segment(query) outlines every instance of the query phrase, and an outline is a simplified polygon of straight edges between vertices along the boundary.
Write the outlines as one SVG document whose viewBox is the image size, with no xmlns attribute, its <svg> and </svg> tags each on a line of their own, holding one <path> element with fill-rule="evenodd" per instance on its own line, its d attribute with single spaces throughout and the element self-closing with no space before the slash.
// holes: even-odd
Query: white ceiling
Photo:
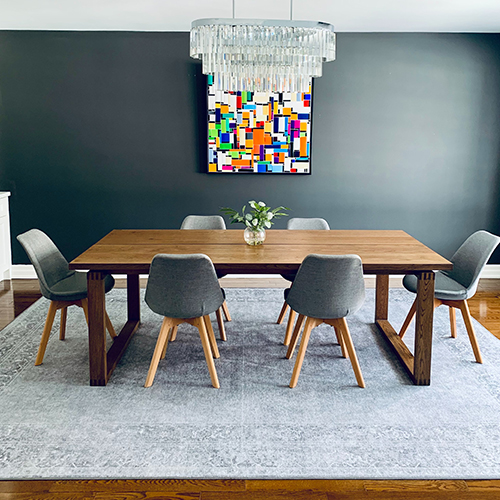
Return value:
<svg viewBox="0 0 500 500">
<path fill-rule="evenodd" d="M 0 30 L 116 30 L 139 31 L 188 31 L 192 20 L 207 17 L 232 17 L 232 0 L 0 0 Z M 333 24 L 337 32 L 500 32 L 500 0 L 293 0 L 293 19 L 324 21 Z M 235 16 L 241 18 L 288 19 L 290 14 L 290 0 L 235 0 Z"/>
</svg>

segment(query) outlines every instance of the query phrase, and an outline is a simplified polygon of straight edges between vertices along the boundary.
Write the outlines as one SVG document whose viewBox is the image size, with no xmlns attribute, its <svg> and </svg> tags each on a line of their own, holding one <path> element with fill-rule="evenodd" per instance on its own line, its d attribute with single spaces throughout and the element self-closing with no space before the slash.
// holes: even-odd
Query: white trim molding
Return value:
<svg viewBox="0 0 500 500">
<path fill-rule="evenodd" d="M 12 265 L 11 272 L 11 279 L 38 279 L 32 265 Z M 500 264 L 490 264 L 485 266 L 481 275 L 482 279 L 500 279 Z M 279 278 L 280 274 L 235 274 L 233 275 L 229 275 L 225 278 L 234 278 L 238 279 L 247 278 L 268 278 L 266 279 L 275 278 Z M 115 278 L 125 278 L 125 275 L 114 275 Z M 141 275 L 141 277 L 147 277 L 147 275 Z M 367 275 L 368 278 L 371 275 Z"/>
</svg>

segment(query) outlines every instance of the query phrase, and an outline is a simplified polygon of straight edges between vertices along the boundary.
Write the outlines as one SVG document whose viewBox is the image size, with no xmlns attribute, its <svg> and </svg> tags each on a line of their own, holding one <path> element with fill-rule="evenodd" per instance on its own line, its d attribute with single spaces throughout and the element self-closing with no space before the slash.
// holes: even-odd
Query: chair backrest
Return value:
<svg viewBox="0 0 500 500">
<path fill-rule="evenodd" d="M 150 268 L 150 272 L 146 290 L 145 301 L 153 311 L 164 316 L 176 318 L 191 318 L 203 316 L 215 312 L 222 304 L 224 299 L 213 264 L 209 257 L 203 254 L 189 254 L 185 255 L 173 254 L 158 254 L 153 258 Z"/>
<path fill-rule="evenodd" d="M 364 302 L 365 288 L 361 258 L 356 255 L 328 255 L 310 254 L 303 260 L 286 300 L 292 309 L 301 314 L 320 319 L 327 319 L 342 318 L 356 312 Z"/>
<path fill-rule="evenodd" d="M 488 261 L 491 255 L 500 242 L 500 237 L 486 231 L 480 230 L 470 235 L 455 253 L 451 259 L 454 267 L 452 271 L 444 271 L 445 274 L 465 287 L 468 291 L 467 298 L 471 297 L 476 291 L 481 272 Z"/>
<path fill-rule="evenodd" d="M 322 218 L 292 218 L 288 220 L 287 229 L 292 230 L 330 230 L 330 226 L 326 220 Z"/>
<path fill-rule="evenodd" d="M 38 278 L 40 283 L 41 292 L 45 297 L 50 298 L 51 288 L 57 283 L 63 279 L 75 273 L 75 271 L 70 271 L 69 266 L 67 261 L 53 242 L 45 233 L 38 229 L 32 229 L 17 236 L 17 239 L 23 247 L 35 269 Z"/>
<path fill-rule="evenodd" d="M 219 215 L 202 216 L 198 215 L 188 215 L 183 221 L 180 229 L 203 229 L 226 230 L 226 225 L 224 219 Z"/>
</svg>

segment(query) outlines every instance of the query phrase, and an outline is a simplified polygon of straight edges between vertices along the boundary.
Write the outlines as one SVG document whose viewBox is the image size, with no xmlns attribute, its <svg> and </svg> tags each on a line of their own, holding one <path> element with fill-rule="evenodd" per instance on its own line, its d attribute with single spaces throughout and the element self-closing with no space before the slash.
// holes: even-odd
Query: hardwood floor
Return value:
<svg viewBox="0 0 500 500">
<path fill-rule="evenodd" d="M 164 500 L 319 500 L 350 500 L 355 499 L 378 500 L 481 500 L 500 499 L 500 480 L 397 480 L 168 480 L 97 480 L 53 481 L 36 480 L 16 481 L 0 481 L 0 500 L 88 500 L 92 499 L 109 500 L 149 499 Z M 40 297 L 38 282 L 34 280 L 15 280 L 0 282 L 0 329 L 4 327 Z M 477 293 L 469 302 L 471 314 L 500 340 L 500 280 L 481 280 Z M 281 279 L 245 280 L 223 278 L 223 286 L 286 287 L 288 283 Z M 117 280 L 117 287 L 125 286 L 124 281 Z M 390 286 L 399 286 L 396 281 Z"/>
</svg>

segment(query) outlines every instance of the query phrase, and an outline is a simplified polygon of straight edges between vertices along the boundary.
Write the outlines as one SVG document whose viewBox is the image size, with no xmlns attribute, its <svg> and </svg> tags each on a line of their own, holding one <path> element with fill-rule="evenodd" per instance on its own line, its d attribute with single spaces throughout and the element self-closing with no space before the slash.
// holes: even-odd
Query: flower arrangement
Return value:
<svg viewBox="0 0 500 500">
<path fill-rule="evenodd" d="M 231 208 L 225 207 L 221 208 L 222 212 L 230 217 L 231 224 L 236 223 L 242 223 L 246 225 L 245 234 L 245 241 L 251 245 L 257 245 L 262 244 L 265 238 L 265 228 L 270 229 L 275 219 L 284 216 L 289 215 L 282 211 L 290 209 L 282 206 L 272 209 L 261 201 L 257 202 L 253 200 L 248 202 L 251 210 L 245 213 L 246 205 L 243 206 L 240 213 Z"/>
</svg>

